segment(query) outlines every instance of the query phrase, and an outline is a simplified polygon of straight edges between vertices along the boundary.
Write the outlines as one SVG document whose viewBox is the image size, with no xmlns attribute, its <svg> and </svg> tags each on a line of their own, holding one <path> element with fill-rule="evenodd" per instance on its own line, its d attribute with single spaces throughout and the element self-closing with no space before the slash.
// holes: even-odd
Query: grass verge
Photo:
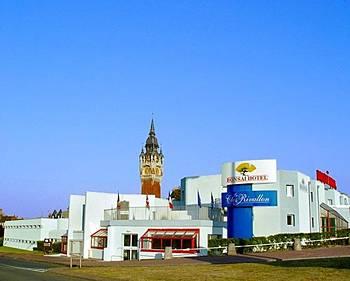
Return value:
<svg viewBox="0 0 350 281">
<path fill-rule="evenodd" d="M 145 280 L 160 281 L 166 280 L 171 281 L 188 280 L 192 281 L 199 280 L 224 280 L 222 281 L 231 280 L 260 280 L 258 281 L 267 280 L 271 281 L 280 280 L 334 280 L 341 281 L 349 280 L 350 272 L 350 258 L 334 258 L 330 259 L 324 259 L 296 261 L 276 262 L 263 264 L 251 263 L 243 263 L 224 265 L 188 265 L 172 266 L 132 267 L 121 266 L 113 267 L 97 267 L 77 269 L 57 268 L 52 271 L 56 273 L 72 277 L 86 278 L 86 280 L 92 280 L 101 281 L 106 280 L 111 281 L 115 280 L 122 281 L 147 281 Z"/>
<path fill-rule="evenodd" d="M 43 253 L 39 251 L 30 251 L 24 250 L 13 248 L 1 246 L 0 249 L 0 255 L 1 253 L 6 254 L 22 254 L 39 255 L 43 255 Z"/>
</svg>

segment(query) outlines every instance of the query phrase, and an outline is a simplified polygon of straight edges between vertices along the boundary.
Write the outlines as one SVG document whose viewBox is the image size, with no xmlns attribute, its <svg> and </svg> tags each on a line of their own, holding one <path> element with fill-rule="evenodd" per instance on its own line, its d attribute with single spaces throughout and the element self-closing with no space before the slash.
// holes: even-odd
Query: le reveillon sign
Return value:
<svg viewBox="0 0 350 281">
<path fill-rule="evenodd" d="M 277 167 L 276 160 L 250 160 L 248 161 L 231 162 L 223 164 L 222 169 L 222 185 L 225 186 L 237 184 L 246 184 L 269 183 L 275 183 L 277 180 Z"/>
<path fill-rule="evenodd" d="M 222 194 L 222 207 L 243 207 L 264 206 L 277 206 L 277 191 L 242 191 L 240 192 L 231 192 Z"/>
</svg>

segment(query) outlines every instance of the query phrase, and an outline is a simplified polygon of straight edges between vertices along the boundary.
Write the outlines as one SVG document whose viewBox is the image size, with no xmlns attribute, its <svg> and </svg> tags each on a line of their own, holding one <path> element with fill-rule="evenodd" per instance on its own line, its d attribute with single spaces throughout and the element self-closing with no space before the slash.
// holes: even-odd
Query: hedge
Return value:
<svg viewBox="0 0 350 281">
<path fill-rule="evenodd" d="M 329 238 L 334 237 L 350 237 L 350 229 L 343 229 L 345 230 L 340 230 L 335 233 L 307 233 L 285 234 L 280 234 L 264 237 L 254 237 L 250 239 L 237 239 L 233 238 L 225 239 L 212 239 L 208 241 L 208 247 L 227 247 L 229 243 L 233 243 L 237 246 L 252 245 L 258 245 L 254 247 L 237 248 L 237 253 L 260 252 L 275 250 L 287 250 L 292 248 L 293 244 L 267 245 L 269 246 L 257 246 L 260 244 L 269 244 L 283 242 L 293 242 L 295 238 L 299 238 L 302 242 L 303 247 L 309 248 L 326 246 L 333 245 L 347 245 L 350 241 L 346 239 L 342 240 L 326 241 L 320 241 L 312 243 L 305 243 L 305 241 L 314 240 L 320 240 Z M 223 255 L 225 249 L 213 249 L 208 251 L 210 255 Z"/>
<path fill-rule="evenodd" d="M 52 244 L 51 248 L 49 252 L 56 253 L 60 253 L 61 251 L 61 242 L 56 242 L 52 243 Z M 37 247 L 33 250 L 40 251 L 44 252 L 44 241 L 37 241 Z"/>
</svg>

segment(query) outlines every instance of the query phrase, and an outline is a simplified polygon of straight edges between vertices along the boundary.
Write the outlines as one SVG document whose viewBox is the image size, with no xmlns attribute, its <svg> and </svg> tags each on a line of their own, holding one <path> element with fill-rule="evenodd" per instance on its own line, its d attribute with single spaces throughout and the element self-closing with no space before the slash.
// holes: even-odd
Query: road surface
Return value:
<svg viewBox="0 0 350 281">
<path fill-rule="evenodd" d="M 50 264 L 25 261 L 10 258 L 6 257 L 0 257 L 0 281 L 62 281 L 81 281 L 84 279 L 73 279 L 70 277 L 66 277 L 58 275 L 52 274 L 50 271 L 50 269 L 56 266 Z"/>
</svg>

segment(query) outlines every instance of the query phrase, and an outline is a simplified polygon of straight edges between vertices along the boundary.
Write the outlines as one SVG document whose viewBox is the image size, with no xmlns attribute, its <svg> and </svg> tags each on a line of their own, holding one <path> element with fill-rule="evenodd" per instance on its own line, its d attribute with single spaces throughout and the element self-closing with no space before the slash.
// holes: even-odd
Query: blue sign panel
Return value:
<svg viewBox="0 0 350 281">
<path fill-rule="evenodd" d="M 277 206 L 277 191 L 230 191 L 227 193 L 222 193 L 222 207 L 233 207 L 237 208 L 242 207 L 265 206 Z"/>
</svg>

